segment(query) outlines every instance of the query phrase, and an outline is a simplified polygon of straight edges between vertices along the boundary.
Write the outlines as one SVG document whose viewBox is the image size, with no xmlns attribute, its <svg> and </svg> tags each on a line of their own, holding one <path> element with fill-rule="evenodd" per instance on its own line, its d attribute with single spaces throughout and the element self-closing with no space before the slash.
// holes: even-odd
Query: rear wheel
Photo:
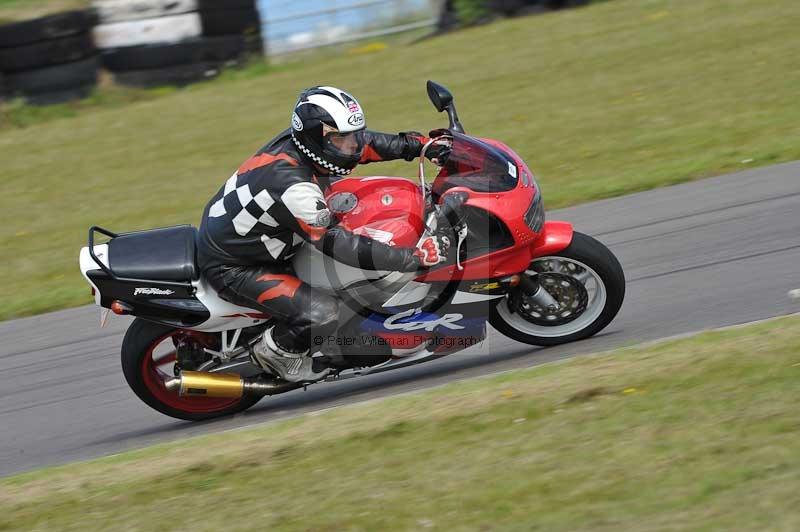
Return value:
<svg viewBox="0 0 800 532">
<path fill-rule="evenodd" d="M 219 72 L 218 66 L 212 63 L 200 62 L 154 69 L 121 71 L 113 73 L 115 81 L 122 85 L 147 88 L 167 85 L 184 86 L 194 82 L 210 79 L 217 76 Z"/>
<path fill-rule="evenodd" d="M 121 357 L 123 373 L 130 387 L 139 398 L 154 409 L 169 416 L 185 420 L 198 421 L 237 413 L 245 410 L 258 402 L 261 397 L 223 398 L 193 397 L 180 397 L 178 393 L 167 389 L 166 382 L 175 376 L 174 369 L 177 358 L 176 344 L 180 341 L 190 340 L 200 347 L 216 349 L 218 340 L 217 335 L 181 329 L 177 329 L 143 320 L 137 318 L 127 331 L 123 341 Z"/>
<path fill-rule="evenodd" d="M 623 302 L 625 291 L 625 280 L 623 271 L 617 259 L 603 244 L 589 236 L 575 232 L 570 246 L 557 254 L 534 259 L 525 274 L 536 279 L 538 285 L 547 292 L 549 304 L 543 304 L 541 299 L 524 292 L 520 285 L 515 292 L 500 300 L 491 313 L 490 322 L 498 331 L 515 340 L 532 345 L 552 346 L 588 338 L 606 327 L 617 314 Z"/>
</svg>

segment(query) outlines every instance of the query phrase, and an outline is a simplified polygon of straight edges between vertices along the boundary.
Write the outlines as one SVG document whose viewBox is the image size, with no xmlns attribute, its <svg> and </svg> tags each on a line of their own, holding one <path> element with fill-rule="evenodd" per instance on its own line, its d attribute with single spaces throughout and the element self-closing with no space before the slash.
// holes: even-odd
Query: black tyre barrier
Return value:
<svg viewBox="0 0 800 532">
<path fill-rule="evenodd" d="M 90 95 L 95 87 L 94 83 L 83 86 L 75 87 L 68 89 L 51 92 L 32 94 L 25 95 L 25 99 L 28 104 L 35 105 L 47 105 L 58 104 L 76 100 L 84 99 Z"/>
<path fill-rule="evenodd" d="M 10 48 L 0 48 L 0 71 L 12 73 L 43 68 L 44 67 L 77 61 L 93 55 L 95 50 L 90 33 L 84 33 L 76 35 Z"/>
<path fill-rule="evenodd" d="M 245 52 L 245 38 L 240 35 L 211 37 L 182 42 L 177 44 L 152 45 L 122 48 L 104 51 L 101 56 L 102 63 L 105 68 L 113 72 L 119 72 L 165 68 L 171 66 L 193 63 L 209 63 L 216 64 L 239 60 Z"/>
<path fill-rule="evenodd" d="M 98 65 L 97 55 L 83 60 L 20 73 L 7 75 L 5 84 L 6 92 L 11 95 L 21 94 L 27 96 L 66 91 L 79 87 L 92 86 L 96 84 Z"/>
<path fill-rule="evenodd" d="M 16 47 L 35 42 L 54 39 L 87 32 L 96 24 L 97 18 L 92 10 L 77 10 L 60 13 L 26 21 L 18 22 L 0 26 L 0 47 Z"/>
<path fill-rule="evenodd" d="M 260 17 L 258 11 L 254 9 L 214 9 L 216 10 L 201 11 L 200 14 L 204 36 L 212 36 L 242 34 L 247 34 L 251 35 L 260 34 L 261 24 Z"/>
<path fill-rule="evenodd" d="M 579 7 L 588 4 L 590 0 L 546 0 L 544 3 L 547 8 L 552 9 L 561 9 L 566 8 Z"/>
<path fill-rule="evenodd" d="M 205 10 L 230 9 L 247 9 L 256 10 L 256 0 L 198 0 L 198 10 L 205 11 Z"/>
<path fill-rule="evenodd" d="M 201 62 L 191 64 L 177 65 L 163 68 L 140 70 L 133 70 L 114 73 L 115 81 L 122 85 L 145 88 L 167 85 L 183 86 L 199 81 L 216 77 L 219 72 L 218 66 L 213 63 Z"/>
<path fill-rule="evenodd" d="M 503 15 L 510 16 L 514 15 L 532 3 L 528 0 L 490 0 L 488 3 L 488 9 L 496 13 L 502 13 Z"/>
</svg>

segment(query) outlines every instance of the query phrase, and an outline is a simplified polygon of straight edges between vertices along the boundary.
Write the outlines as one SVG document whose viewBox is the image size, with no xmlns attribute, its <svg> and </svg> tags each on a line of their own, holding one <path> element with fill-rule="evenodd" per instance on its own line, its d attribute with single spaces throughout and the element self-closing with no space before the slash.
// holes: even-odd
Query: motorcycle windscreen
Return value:
<svg viewBox="0 0 800 532">
<path fill-rule="evenodd" d="M 433 184 L 432 191 L 434 195 L 440 196 L 450 188 L 459 187 L 465 187 L 476 192 L 506 192 L 512 190 L 517 186 L 519 173 L 515 161 L 503 151 L 475 138 L 455 132 L 451 132 L 453 139 L 452 149 L 446 163 L 441 170 Z"/>
</svg>

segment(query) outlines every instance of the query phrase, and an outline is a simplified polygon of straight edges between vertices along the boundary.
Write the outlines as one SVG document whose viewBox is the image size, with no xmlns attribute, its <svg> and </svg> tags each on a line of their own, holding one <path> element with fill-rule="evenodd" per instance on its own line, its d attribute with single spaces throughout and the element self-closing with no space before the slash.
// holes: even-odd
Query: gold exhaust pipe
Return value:
<svg viewBox="0 0 800 532">
<path fill-rule="evenodd" d="M 190 397 L 241 398 L 244 391 L 244 382 L 240 375 L 233 373 L 211 373 L 191 371 L 182 371 L 179 377 L 171 380 L 166 383 L 167 388 L 173 391 L 177 391 L 181 397 Z"/>
<path fill-rule="evenodd" d="M 168 390 L 177 392 L 182 397 L 240 398 L 244 395 L 253 396 L 261 396 L 272 395 L 292 390 L 303 386 L 303 383 L 291 383 L 283 381 L 268 380 L 262 376 L 245 378 L 235 373 L 213 373 L 190 371 L 182 371 L 179 377 L 169 380 L 165 384 Z"/>
</svg>

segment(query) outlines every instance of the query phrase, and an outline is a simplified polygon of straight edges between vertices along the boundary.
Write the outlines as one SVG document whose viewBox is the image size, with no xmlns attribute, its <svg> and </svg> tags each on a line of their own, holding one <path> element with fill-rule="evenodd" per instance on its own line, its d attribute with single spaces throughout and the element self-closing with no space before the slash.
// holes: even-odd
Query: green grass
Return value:
<svg viewBox="0 0 800 532">
<path fill-rule="evenodd" d="M 89 0 L 0 0 L 0 24 L 7 22 L 12 22 L 29 19 L 73 9 L 82 9 L 89 6 Z"/>
<path fill-rule="evenodd" d="M 423 530 L 627 530 L 797 530 L 800 525 L 799 411 L 795 402 L 800 374 L 800 316 L 578 359 L 564 363 L 454 383 L 430 391 L 343 407 L 287 421 L 155 446 L 94 461 L 36 471 L 0 481 L 0 530 Z"/>
<path fill-rule="evenodd" d="M 430 77 L 452 88 L 467 132 L 502 139 L 518 151 L 538 174 L 549 209 L 756 166 L 800 158 L 800 106 L 796 104 L 800 75 L 796 60 L 800 37 L 796 24 L 800 8 L 795 0 L 777 0 L 767 5 L 746 0 L 616 0 L 579 9 L 504 21 L 403 47 L 391 46 L 375 53 L 309 56 L 270 73 L 235 76 L 126 105 L 97 105 L 78 114 L 21 127 L 0 124 L 0 213 L 0 255 L 6 276 L 0 291 L 0 318 L 6 319 L 91 302 L 87 286 L 77 272 L 77 253 L 92 223 L 123 231 L 181 223 L 198 223 L 203 206 L 233 170 L 278 130 L 287 126 L 291 107 L 300 89 L 317 84 L 333 84 L 350 90 L 363 102 L 370 128 L 387 131 L 424 130 L 447 123 L 428 103 L 423 84 Z M 413 164 L 395 163 L 362 168 L 363 173 L 414 175 Z"/>
</svg>

